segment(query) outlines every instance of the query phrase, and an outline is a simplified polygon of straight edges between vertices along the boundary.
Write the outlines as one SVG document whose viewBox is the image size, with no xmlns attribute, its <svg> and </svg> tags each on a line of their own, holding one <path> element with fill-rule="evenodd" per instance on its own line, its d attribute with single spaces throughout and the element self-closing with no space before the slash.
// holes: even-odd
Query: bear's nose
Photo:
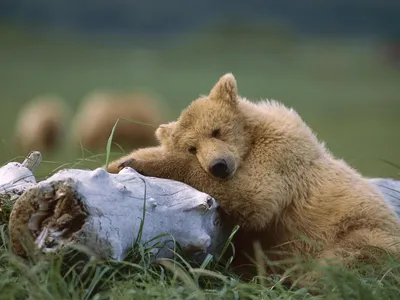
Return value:
<svg viewBox="0 0 400 300">
<path fill-rule="evenodd" d="M 217 159 L 213 161 L 209 169 L 210 173 L 214 176 L 223 179 L 229 176 L 230 174 L 227 163 L 225 159 Z"/>
</svg>

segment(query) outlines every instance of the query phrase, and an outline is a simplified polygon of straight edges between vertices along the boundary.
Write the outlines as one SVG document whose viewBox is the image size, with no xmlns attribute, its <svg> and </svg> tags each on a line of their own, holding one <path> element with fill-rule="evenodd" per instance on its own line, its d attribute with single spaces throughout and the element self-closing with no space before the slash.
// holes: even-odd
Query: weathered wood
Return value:
<svg viewBox="0 0 400 300">
<path fill-rule="evenodd" d="M 5 201 L 16 201 L 23 192 L 36 184 L 36 179 L 32 173 L 35 168 L 40 164 L 41 160 L 41 154 L 37 151 L 32 151 L 22 163 L 15 162 L 11 162 L 0 168 L 0 206 L 2 206 Z"/>
<path fill-rule="evenodd" d="M 225 243 L 229 233 L 218 221 L 217 204 L 213 198 L 185 184 L 170 180 L 143 176 L 130 168 L 126 168 L 118 174 L 111 174 L 100 168 L 93 171 L 72 169 L 60 171 L 49 178 L 37 184 L 22 195 L 16 202 L 10 217 L 10 235 L 14 252 L 25 256 L 24 240 L 21 240 L 26 232 L 30 232 L 38 248 L 45 252 L 54 252 L 69 244 L 83 244 L 103 258 L 123 259 L 138 237 L 144 212 L 144 223 L 139 242 L 143 244 L 162 234 L 170 234 L 152 242 L 167 242 L 163 248 L 151 250 L 156 257 L 171 257 L 174 245 L 171 236 L 178 242 L 184 252 L 195 256 L 200 253 L 217 253 Z"/>
</svg>

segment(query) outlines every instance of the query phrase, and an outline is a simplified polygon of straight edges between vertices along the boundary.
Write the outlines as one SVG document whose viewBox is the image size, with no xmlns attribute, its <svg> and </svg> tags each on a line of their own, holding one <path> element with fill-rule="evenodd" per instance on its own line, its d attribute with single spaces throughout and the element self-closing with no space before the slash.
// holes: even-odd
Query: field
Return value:
<svg viewBox="0 0 400 300">
<path fill-rule="evenodd" d="M 241 94 L 255 100 L 263 98 L 273 98 L 295 108 L 337 157 L 343 158 L 367 176 L 383 176 L 394 177 L 398 175 L 398 170 L 386 162 L 400 165 L 399 156 L 400 140 L 398 136 L 400 104 L 400 71 L 386 63 L 383 56 L 383 49 L 378 46 L 361 41 L 321 40 L 301 40 L 272 36 L 271 40 L 255 36 L 242 38 L 240 43 L 228 38 L 224 40 L 213 36 L 194 35 L 183 39 L 173 38 L 158 44 L 151 40 L 117 40 L 76 37 L 53 37 L 29 36 L 4 30 L 0 50 L 0 138 L 0 161 L 4 162 L 14 158 L 16 153 L 10 142 L 16 114 L 22 105 L 36 95 L 44 93 L 56 93 L 68 100 L 74 109 L 84 95 L 94 89 L 105 88 L 120 90 L 148 90 L 161 96 L 169 109 L 172 121 L 183 108 L 200 94 L 208 92 L 213 83 L 224 73 L 233 72 L 237 78 Z M 65 141 L 62 151 L 53 157 L 45 157 L 46 161 L 65 163 L 75 161 L 77 157 L 82 158 L 82 153 Z"/>
<path fill-rule="evenodd" d="M 240 94 L 251 99 L 273 98 L 295 108 L 337 157 L 343 158 L 368 177 L 398 177 L 400 161 L 400 118 L 400 71 L 385 61 L 382 47 L 363 41 L 282 38 L 271 34 L 235 38 L 196 34 L 180 39 L 174 36 L 165 41 L 150 39 L 103 39 L 90 37 L 27 35 L 19 31 L 1 30 L 0 35 L 0 164 L 15 160 L 21 161 L 26 154 L 14 150 L 11 141 L 15 118 L 22 105 L 36 95 L 44 93 L 56 93 L 68 100 L 72 107 L 76 108 L 83 96 L 94 89 L 105 88 L 120 90 L 147 90 L 161 96 L 170 111 L 171 120 L 177 117 L 180 111 L 199 95 L 206 93 L 221 75 L 233 71 L 238 81 Z M 0 254 L 0 299 L 27 299 L 27 290 L 33 299 L 220 299 L 397 299 L 400 294 L 400 263 L 389 260 L 383 269 L 373 272 L 357 270 L 352 272 L 330 270 L 321 288 L 324 296 L 312 296 L 304 289 L 288 289 L 279 282 L 279 278 L 261 278 L 248 285 L 220 266 L 209 264 L 190 272 L 168 265 L 164 267 L 149 263 L 144 249 L 137 248 L 133 259 L 123 263 L 89 264 L 81 278 L 73 272 L 61 272 L 60 259 L 53 262 L 41 262 L 35 257 L 29 266 L 8 253 L 7 228 L 3 226 L 2 235 L 3 244 Z M 81 167 L 99 167 L 105 163 L 105 144 L 103 155 L 95 156 L 72 145 L 66 139 L 57 153 L 47 156 L 36 174 L 40 179 L 65 164 Z"/>
</svg>

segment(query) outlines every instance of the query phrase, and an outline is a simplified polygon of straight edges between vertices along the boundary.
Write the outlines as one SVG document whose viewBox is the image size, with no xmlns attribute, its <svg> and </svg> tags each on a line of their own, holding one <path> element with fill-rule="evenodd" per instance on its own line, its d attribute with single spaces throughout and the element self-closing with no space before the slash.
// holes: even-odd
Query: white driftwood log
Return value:
<svg viewBox="0 0 400 300">
<path fill-rule="evenodd" d="M 9 200 L 14 201 L 18 199 L 23 192 L 36 184 L 36 179 L 32 173 L 35 168 L 40 164 L 41 160 L 41 154 L 37 151 L 32 151 L 22 163 L 15 162 L 11 162 L 0 168 L 0 206 L 4 201 Z"/>
<path fill-rule="evenodd" d="M 14 251 L 21 255 L 25 255 L 22 238 L 27 231 L 34 238 L 36 247 L 45 252 L 56 252 L 67 244 L 80 244 L 86 246 L 101 258 L 123 259 L 138 237 L 145 203 L 144 222 L 140 243 L 146 243 L 158 235 L 169 234 L 154 241 L 149 246 L 158 242 L 168 242 L 160 249 L 154 248 L 152 251 L 156 258 L 171 257 L 174 244 L 171 237 L 180 245 L 182 250 L 196 258 L 198 254 L 217 253 L 225 243 L 229 234 L 219 222 L 216 202 L 212 197 L 180 182 L 164 179 L 143 176 L 130 168 L 125 168 L 118 174 L 111 174 L 100 168 L 92 171 L 72 169 L 63 170 L 30 188 L 16 201 L 10 217 L 10 235 Z"/>
<path fill-rule="evenodd" d="M 175 239 L 188 254 L 203 253 L 218 254 L 224 244 L 232 228 L 225 224 L 220 224 L 215 200 L 208 195 L 180 182 L 164 179 L 143 176 L 130 168 L 125 168 L 118 174 L 109 174 L 104 169 L 88 170 L 69 169 L 60 171 L 44 181 L 37 183 L 31 171 L 40 163 L 40 152 L 32 152 L 22 164 L 13 162 L 0 168 L 0 197 L 6 196 L 16 201 L 10 216 L 9 228 L 13 251 L 24 257 L 27 249 L 23 247 L 25 233 L 34 240 L 35 246 L 45 252 L 56 252 L 65 245 L 82 244 L 102 258 L 124 259 L 127 251 L 136 241 L 143 216 L 143 208 L 146 203 L 142 233 L 139 242 L 143 244 L 162 234 L 169 234 L 148 245 Z M 374 178 L 369 180 L 379 188 L 395 211 L 400 217 L 400 182 L 390 179 Z M 156 257 L 171 257 L 173 244 L 169 241 L 160 249 L 152 250 Z"/>
</svg>

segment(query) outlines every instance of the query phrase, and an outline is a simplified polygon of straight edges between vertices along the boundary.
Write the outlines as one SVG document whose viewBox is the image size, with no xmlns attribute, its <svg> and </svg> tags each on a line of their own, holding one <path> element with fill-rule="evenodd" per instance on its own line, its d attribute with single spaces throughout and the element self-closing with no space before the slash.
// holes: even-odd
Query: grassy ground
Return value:
<svg viewBox="0 0 400 300">
<path fill-rule="evenodd" d="M 388 258 L 379 269 L 374 270 L 368 266 L 361 266 L 350 271 L 337 268 L 324 268 L 324 277 L 315 284 L 302 288 L 283 284 L 283 277 L 257 276 L 251 282 L 241 280 L 222 264 L 216 264 L 216 258 L 208 257 L 201 265 L 190 262 L 178 255 L 173 259 L 158 261 L 151 261 L 146 248 L 136 245 L 127 259 L 121 262 L 111 261 L 88 261 L 84 252 L 67 252 L 60 255 L 33 255 L 25 262 L 11 253 L 6 229 L 3 225 L 1 229 L 0 258 L 0 299 L 99 299 L 255 299 L 344 299 L 377 300 L 400 299 L 400 263 Z"/>
<path fill-rule="evenodd" d="M 241 95 L 254 99 L 273 98 L 295 108 L 337 156 L 345 159 L 365 175 L 396 177 L 399 170 L 383 160 L 399 164 L 400 139 L 398 139 L 400 102 L 400 72 L 384 64 L 377 48 L 361 42 L 303 40 L 299 43 L 290 39 L 277 39 L 269 40 L 268 36 L 224 39 L 212 37 L 194 36 L 178 41 L 173 40 L 166 44 L 150 42 L 145 45 L 133 39 L 127 43 L 65 37 L 51 37 L 29 36 L 19 33 L 2 31 L 0 50 L 0 162 L 23 159 L 10 143 L 16 114 L 24 102 L 41 93 L 54 92 L 68 99 L 72 107 L 76 108 L 82 96 L 96 88 L 108 88 L 124 90 L 147 89 L 161 95 L 170 109 L 172 119 L 192 100 L 202 93 L 206 93 L 220 76 L 226 72 L 233 72 L 237 78 Z M 249 283 L 243 282 L 222 266 L 215 266 L 211 261 L 195 268 L 188 267 L 183 259 L 179 259 L 163 265 L 149 262 L 145 249 L 136 248 L 132 259 L 118 263 L 114 262 L 88 263 L 80 275 L 61 263 L 61 257 L 46 262 L 35 257 L 29 262 L 24 262 L 10 254 L 6 224 L 1 231 L 0 256 L 0 299 L 43 299 L 311 299 L 400 299 L 400 263 L 388 259 L 381 269 L 375 271 L 358 269 L 353 271 L 329 269 L 319 288 L 322 295 L 311 295 L 307 289 L 286 288 L 277 277 L 258 278 Z M 105 164 L 105 155 L 95 156 L 88 152 L 81 152 L 78 146 L 70 145 L 66 139 L 58 153 L 45 156 L 43 164 L 36 172 L 39 179 L 64 166 L 95 167 Z"/>
</svg>

